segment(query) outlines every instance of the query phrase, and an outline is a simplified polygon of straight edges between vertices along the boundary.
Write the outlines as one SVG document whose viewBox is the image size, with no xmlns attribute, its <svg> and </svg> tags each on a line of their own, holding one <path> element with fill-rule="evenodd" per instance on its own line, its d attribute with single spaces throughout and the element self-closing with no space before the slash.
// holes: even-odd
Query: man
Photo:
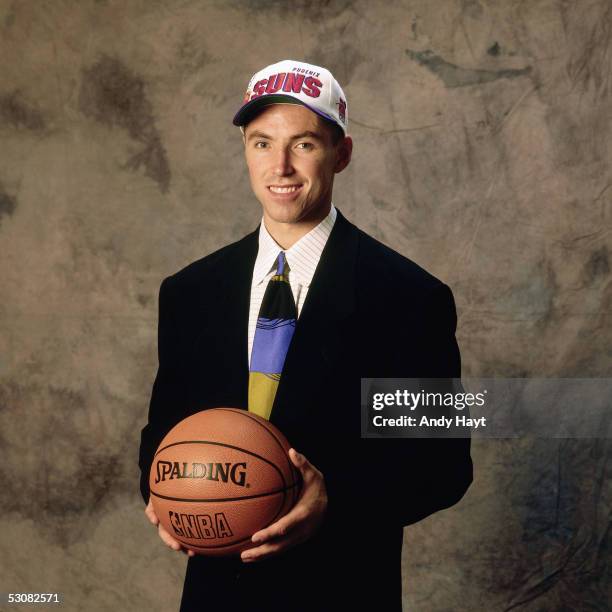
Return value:
<svg viewBox="0 0 612 612">
<path fill-rule="evenodd" d="M 360 377 L 459 378 L 461 361 L 455 339 L 456 315 L 451 290 L 417 265 L 355 228 L 332 204 L 333 178 L 350 163 L 353 142 L 347 134 L 347 107 L 345 94 L 327 69 L 289 59 L 264 68 L 252 78 L 234 124 L 241 126 L 252 190 L 264 209 L 258 230 L 183 269 L 162 282 L 159 300 L 159 368 L 153 388 L 148 423 L 143 430 L 140 457 L 142 495 L 148 502 L 148 474 L 156 446 L 171 427 L 185 417 L 205 408 L 232 406 L 252 410 L 271 420 L 294 445 L 289 457 L 302 474 L 304 484 L 299 501 L 289 514 L 253 536 L 253 548 L 243 552 L 240 558 L 221 559 L 190 555 L 180 610 L 317 611 L 358 609 L 401 610 L 401 553 L 404 527 L 459 501 L 472 480 L 469 439 L 362 439 L 360 435 Z M 262 376 L 258 365 L 269 348 L 263 340 L 262 324 L 274 280 L 283 280 L 294 318 L 275 376 Z M 165 544 L 179 551 L 182 545 L 160 526 L 150 503 L 145 511 Z M 275 384 L 261 383 L 263 378 L 278 380 Z"/>
</svg>

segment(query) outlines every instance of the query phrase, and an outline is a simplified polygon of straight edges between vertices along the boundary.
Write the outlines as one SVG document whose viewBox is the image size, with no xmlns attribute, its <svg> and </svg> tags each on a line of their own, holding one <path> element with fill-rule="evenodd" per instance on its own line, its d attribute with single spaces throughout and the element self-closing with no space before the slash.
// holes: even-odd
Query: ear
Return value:
<svg viewBox="0 0 612 612">
<path fill-rule="evenodd" d="M 336 163 L 334 167 L 334 173 L 340 173 L 347 167 L 351 160 L 352 154 L 353 142 L 351 136 L 346 136 L 343 140 L 338 143 L 336 147 Z"/>
</svg>

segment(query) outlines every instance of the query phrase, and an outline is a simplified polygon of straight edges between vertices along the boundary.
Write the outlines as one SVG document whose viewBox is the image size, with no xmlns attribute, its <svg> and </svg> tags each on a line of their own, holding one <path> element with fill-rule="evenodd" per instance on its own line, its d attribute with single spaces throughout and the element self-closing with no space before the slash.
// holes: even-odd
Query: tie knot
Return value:
<svg viewBox="0 0 612 612">
<path fill-rule="evenodd" d="M 285 255 L 284 251 L 281 251 L 278 256 L 277 261 L 277 266 L 276 275 L 282 277 L 286 279 L 288 271 L 288 266 Z"/>
</svg>

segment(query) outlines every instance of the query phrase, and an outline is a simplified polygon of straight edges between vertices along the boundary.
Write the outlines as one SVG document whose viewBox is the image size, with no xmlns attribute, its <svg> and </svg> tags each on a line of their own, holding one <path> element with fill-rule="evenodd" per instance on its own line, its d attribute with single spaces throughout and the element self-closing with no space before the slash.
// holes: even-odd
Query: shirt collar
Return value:
<svg viewBox="0 0 612 612">
<path fill-rule="evenodd" d="M 302 285 L 308 287 L 311 282 L 324 247 L 331 232 L 337 216 L 337 212 L 332 202 L 329 214 L 314 228 L 300 239 L 285 252 L 290 271 L 290 278 L 295 279 Z M 282 249 L 269 233 L 262 218 L 259 233 L 259 248 L 253 271 L 253 286 L 260 284 L 271 270 L 275 263 L 279 253 Z"/>
</svg>

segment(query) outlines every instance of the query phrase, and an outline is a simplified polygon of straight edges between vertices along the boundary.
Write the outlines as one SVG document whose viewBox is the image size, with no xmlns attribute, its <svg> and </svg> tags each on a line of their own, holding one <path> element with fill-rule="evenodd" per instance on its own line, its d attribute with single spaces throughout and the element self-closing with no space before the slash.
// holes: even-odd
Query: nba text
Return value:
<svg viewBox="0 0 612 612">
<path fill-rule="evenodd" d="M 231 537 L 233 534 L 224 513 L 215 513 L 213 517 L 206 514 L 186 514 L 169 511 L 169 516 L 170 522 L 176 535 L 187 538 L 211 539 Z"/>
</svg>

